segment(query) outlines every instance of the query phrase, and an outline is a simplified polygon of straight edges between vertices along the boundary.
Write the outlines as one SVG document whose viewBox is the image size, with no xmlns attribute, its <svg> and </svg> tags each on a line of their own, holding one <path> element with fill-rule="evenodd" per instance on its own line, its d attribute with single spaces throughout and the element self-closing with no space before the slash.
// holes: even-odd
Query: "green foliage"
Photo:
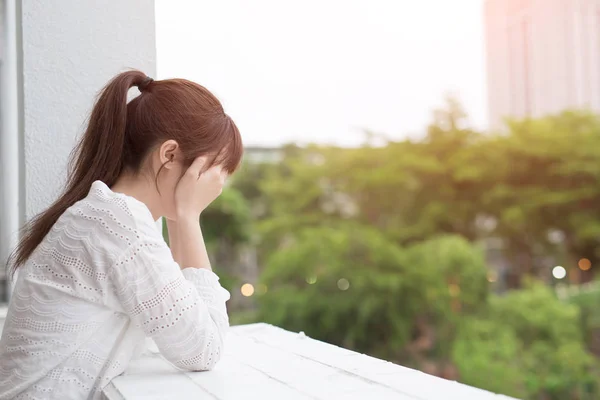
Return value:
<svg viewBox="0 0 600 400">
<path fill-rule="evenodd" d="M 246 200 L 239 191 L 233 188 L 226 188 L 220 196 L 203 212 L 201 220 L 203 232 L 205 239 L 209 244 L 219 239 L 225 238 L 232 243 L 247 243 L 251 238 L 251 220 L 250 211 Z"/>
<path fill-rule="evenodd" d="M 238 285 L 239 285 L 240 281 L 237 277 L 230 272 L 221 270 L 220 272 L 219 270 L 219 282 L 223 288 L 224 288 L 230 292 L 237 289 Z"/>
<path fill-rule="evenodd" d="M 528 394 L 525 387 L 525 377 L 523 373 L 523 366 L 519 364 L 519 358 L 520 342 L 512 327 L 499 321 L 479 318 L 466 318 L 461 321 L 459 332 L 453 347 L 452 357 L 460 373 L 460 379 L 462 383 L 518 398 L 524 399 Z"/>
<path fill-rule="evenodd" d="M 477 321 L 470 321 L 471 326 L 464 325 L 454 350 L 454 356 L 464 382 L 482 387 L 494 387 L 499 384 L 493 378 L 498 369 L 503 369 L 508 373 L 501 378 L 509 381 L 500 383 L 507 389 L 498 386 L 499 391 L 514 390 L 513 395 L 535 400 L 541 396 L 553 400 L 577 398 L 597 382 L 597 366 L 592 356 L 586 351 L 581 330 L 579 326 L 579 309 L 573 305 L 559 301 L 551 289 L 535 281 L 524 289 L 511 292 L 504 297 L 495 296 L 491 299 L 487 316 Z M 469 356 L 468 352 L 475 352 L 476 356 Z M 600 395 L 600 391 L 593 394 Z"/>
<path fill-rule="evenodd" d="M 260 245 L 264 259 L 277 249 L 277 242 L 291 231 L 305 227 L 316 227 L 348 220 L 378 229 L 391 240 L 403 246 L 442 234 L 458 234 L 472 241 L 494 238 L 502 242 L 502 254 L 510 266 L 507 286 L 518 288 L 526 275 L 533 275 L 543 280 L 549 278 L 549 259 L 576 267 L 577 260 L 583 257 L 600 262 L 600 160 L 596 155 L 600 149 L 600 120 L 594 115 L 572 112 L 542 119 L 511 122 L 509 133 L 502 135 L 483 135 L 468 128 L 459 106 L 450 99 L 447 109 L 436 112 L 436 119 L 423 140 L 392 142 L 383 147 L 367 147 L 344 149 L 325 147 L 287 148 L 282 163 L 270 166 L 261 165 L 254 174 L 254 185 L 245 182 L 246 190 L 267 209 L 259 219 Z M 558 242 L 549 239 L 553 231 L 564 238 Z M 491 223 L 482 225 L 483 219 Z"/>
<path fill-rule="evenodd" d="M 497 318 L 515 329 L 516 334 L 523 342 L 525 346 L 531 346 L 534 342 L 543 340 L 555 345 L 559 345 L 565 342 L 581 342 L 582 336 L 578 327 L 579 309 L 572 305 L 560 302 L 550 288 L 537 282 L 531 282 L 526 290 L 512 291 L 501 297 L 494 297 L 491 302 L 491 306 Z"/>
<path fill-rule="evenodd" d="M 449 359 L 452 346 L 459 322 L 466 316 L 481 312 L 486 305 L 489 288 L 487 280 L 487 270 L 482 252 L 463 238 L 456 236 L 442 236 L 408 247 L 409 270 L 405 279 L 409 280 L 406 291 L 407 298 L 403 312 L 410 312 L 414 320 L 425 317 L 438 335 L 445 339 L 436 342 L 434 355 L 438 358 Z"/>
<path fill-rule="evenodd" d="M 432 355 L 447 356 L 448 348 L 441 341 L 421 349 L 419 342 L 427 339 L 432 328 L 451 333 L 460 313 L 476 312 L 485 302 L 487 291 L 485 267 L 481 253 L 459 237 L 443 237 L 406 249 L 400 248 L 388 240 L 378 231 L 362 226 L 349 226 L 307 228 L 299 232 L 289 244 L 271 257 L 261 279 L 270 290 L 260 299 L 261 318 L 266 321 L 296 331 L 302 330 L 316 338 L 405 363 L 417 364 Z M 348 290 L 340 290 L 344 283 L 340 279 L 349 281 Z"/>
<path fill-rule="evenodd" d="M 487 271 L 482 251 L 461 237 L 447 235 L 422 242 L 408 248 L 410 269 L 408 276 L 416 290 L 410 294 L 411 298 L 417 298 L 423 296 L 422 302 L 433 304 L 440 316 L 445 316 L 451 314 L 451 306 L 452 300 L 458 300 L 461 313 L 469 314 L 478 311 L 483 303 L 485 304 L 488 292 Z"/>
<path fill-rule="evenodd" d="M 261 318 L 267 322 L 298 331 L 302 330 L 311 336 L 359 350 L 390 354 L 399 351 L 404 343 L 409 340 L 410 326 L 401 310 L 406 297 L 404 287 L 407 281 L 402 277 L 406 272 L 406 263 L 404 254 L 375 230 L 350 227 L 345 229 L 322 227 L 318 228 L 307 228 L 299 232 L 288 247 L 279 251 L 270 259 L 262 276 L 262 282 L 267 285 L 268 291 L 260 300 Z M 344 287 L 342 279 L 349 281 L 348 290 L 340 290 L 339 286 Z"/>
<path fill-rule="evenodd" d="M 579 290 L 574 294 L 569 296 L 568 301 L 580 310 L 580 326 L 586 345 L 596 356 L 600 356 L 600 280 L 589 284 L 583 290 Z"/>
</svg>

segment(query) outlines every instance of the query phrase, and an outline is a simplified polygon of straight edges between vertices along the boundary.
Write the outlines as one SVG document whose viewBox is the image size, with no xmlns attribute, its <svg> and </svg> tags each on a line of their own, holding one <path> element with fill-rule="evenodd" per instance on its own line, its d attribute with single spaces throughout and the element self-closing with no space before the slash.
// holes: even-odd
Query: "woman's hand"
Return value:
<svg viewBox="0 0 600 400">
<path fill-rule="evenodd" d="M 200 215 L 205 208 L 221 194 L 226 178 L 226 172 L 222 170 L 221 166 L 215 166 L 205 171 L 202 171 L 207 161 L 206 157 L 202 156 L 195 159 L 192 164 L 180 179 L 175 189 L 175 202 L 177 217 L 178 221 L 184 218 L 192 218 L 197 221 Z"/>
</svg>

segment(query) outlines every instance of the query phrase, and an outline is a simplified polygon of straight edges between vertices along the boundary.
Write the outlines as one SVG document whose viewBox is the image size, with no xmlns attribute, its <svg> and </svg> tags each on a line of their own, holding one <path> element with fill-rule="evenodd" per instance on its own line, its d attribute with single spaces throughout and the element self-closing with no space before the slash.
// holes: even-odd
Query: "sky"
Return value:
<svg viewBox="0 0 600 400">
<path fill-rule="evenodd" d="M 196 81 L 216 94 L 240 129 L 246 145 L 273 146 L 291 142 L 303 144 L 311 142 L 351 146 L 364 142 L 366 129 L 395 139 L 422 134 L 432 117 L 432 111 L 441 106 L 446 95 L 450 93 L 460 100 L 468 114 L 472 126 L 483 129 L 487 126 L 487 114 L 483 25 L 483 0 L 301 0 L 156 0 L 157 60 L 157 78 L 181 77 Z"/>
</svg>

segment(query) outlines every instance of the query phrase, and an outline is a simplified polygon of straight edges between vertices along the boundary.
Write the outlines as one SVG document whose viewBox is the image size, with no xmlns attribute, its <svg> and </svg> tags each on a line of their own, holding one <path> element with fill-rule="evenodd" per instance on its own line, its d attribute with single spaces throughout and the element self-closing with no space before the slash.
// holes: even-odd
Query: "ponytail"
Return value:
<svg viewBox="0 0 600 400">
<path fill-rule="evenodd" d="M 66 189 L 59 199 L 49 208 L 35 217 L 24 226 L 20 240 L 9 261 L 10 271 L 13 275 L 17 268 L 24 264 L 45 237 L 61 215 L 71 206 L 85 197 L 94 181 L 100 180 L 110 187 L 114 184 L 122 171 L 124 166 L 124 153 L 126 142 L 127 114 L 127 98 L 129 89 L 134 86 L 138 86 L 142 90 L 146 90 L 152 82 L 145 74 L 139 71 L 134 70 L 122 73 L 109 82 L 101 92 L 92 110 L 87 128 L 84 135 L 71 155 L 70 171 L 67 180 Z"/>
</svg>

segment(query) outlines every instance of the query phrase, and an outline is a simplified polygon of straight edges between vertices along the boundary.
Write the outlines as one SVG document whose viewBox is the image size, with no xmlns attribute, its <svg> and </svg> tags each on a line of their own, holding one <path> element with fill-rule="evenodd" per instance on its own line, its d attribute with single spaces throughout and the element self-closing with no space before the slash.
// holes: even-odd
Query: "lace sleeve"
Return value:
<svg viewBox="0 0 600 400">
<path fill-rule="evenodd" d="M 219 285 L 218 277 L 212 272 L 204 269 L 188 268 L 182 271 L 174 260 L 168 247 L 162 239 L 144 238 L 134 245 L 118 260 L 111 274 L 111 279 L 118 298 L 134 323 L 143 329 L 147 336 L 153 339 L 163 356 L 177 367 L 187 370 L 207 370 L 212 368 L 220 358 L 223 351 L 223 340 L 229 324 L 225 303 L 229 298 L 229 293 Z"/>
</svg>

